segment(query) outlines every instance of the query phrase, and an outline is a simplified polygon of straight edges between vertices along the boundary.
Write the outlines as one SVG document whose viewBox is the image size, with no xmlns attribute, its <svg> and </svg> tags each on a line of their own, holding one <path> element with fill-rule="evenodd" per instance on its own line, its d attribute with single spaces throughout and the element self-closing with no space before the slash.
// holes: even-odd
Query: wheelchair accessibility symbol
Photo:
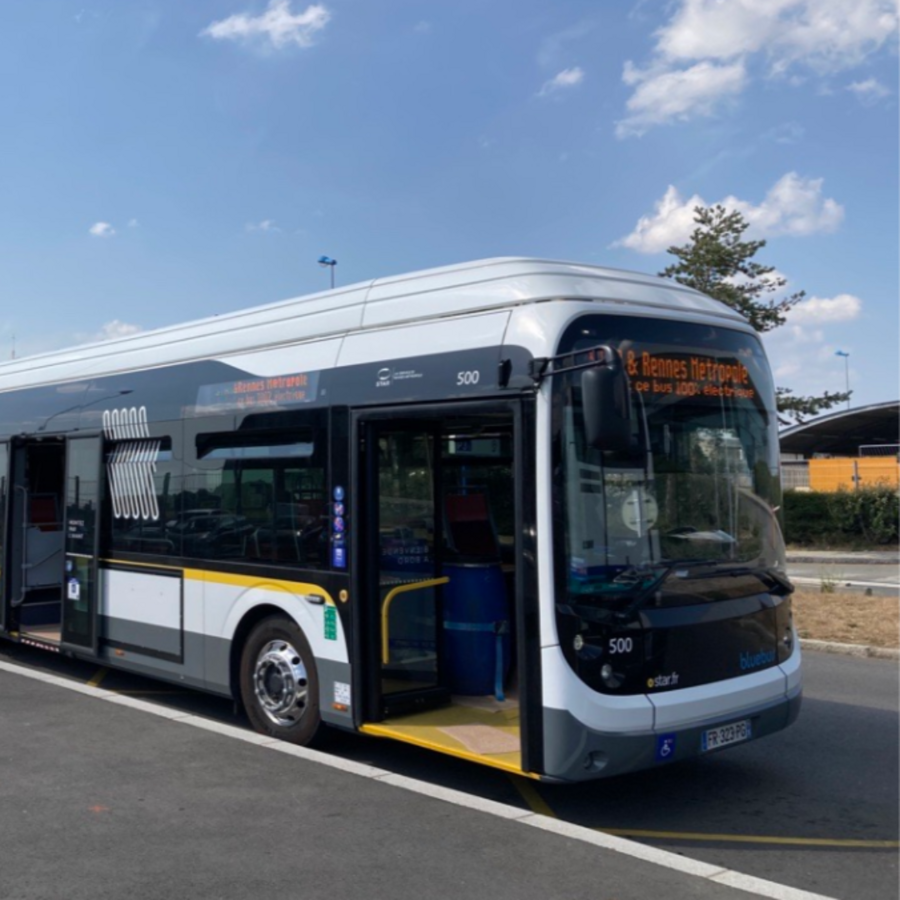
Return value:
<svg viewBox="0 0 900 900">
<path fill-rule="evenodd" d="M 665 761 L 674 759 L 676 743 L 676 734 L 666 734 L 658 736 L 656 750 L 656 761 Z"/>
</svg>

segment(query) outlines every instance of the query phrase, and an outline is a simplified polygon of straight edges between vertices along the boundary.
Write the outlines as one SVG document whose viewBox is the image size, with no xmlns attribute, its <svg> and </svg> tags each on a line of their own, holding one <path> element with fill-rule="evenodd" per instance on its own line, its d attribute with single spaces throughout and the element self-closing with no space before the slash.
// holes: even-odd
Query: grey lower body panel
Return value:
<svg viewBox="0 0 900 900">
<path fill-rule="evenodd" d="M 701 741 L 703 732 L 718 725 L 748 719 L 751 723 L 752 740 L 780 731 L 793 722 L 799 714 L 802 694 L 798 691 L 796 695 L 762 706 L 745 709 L 731 715 L 674 730 L 631 734 L 605 733 L 589 729 L 567 711 L 544 708 L 544 772 L 547 780 L 573 782 L 612 776 L 645 769 L 695 757 L 701 754 Z"/>
<path fill-rule="evenodd" d="M 231 672 L 232 643 L 226 639 L 103 616 L 101 624 L 101 643 L 99 657 L 110 666 L 228 697 L 232 697 Z M 352 707 L 346 710 L 333 708 L 338 699 L 343 700 L 351 682 L 349 663 L 320 659 L 316 663 L 319 682 L 320 713 L 323 721 L 339 727 L 353 729 Z"/>
</svg>

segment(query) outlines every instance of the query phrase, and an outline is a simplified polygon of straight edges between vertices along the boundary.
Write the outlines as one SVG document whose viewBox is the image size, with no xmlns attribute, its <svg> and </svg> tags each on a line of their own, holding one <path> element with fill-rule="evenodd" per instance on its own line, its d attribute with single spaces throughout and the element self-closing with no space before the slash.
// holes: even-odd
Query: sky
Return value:
<svg viewBox="0 0 900 900">
<path fill-rule="evenodd" d="M 688 241 L 695 206 L 719 203 L 740 211 L 751 225 L 747 236 L 768 242 L 757 256 L 807 297 L 766 341 L 778 385 L 806 394 L 843 390 L 848 366 L 854 406 L 898 399 L 898 14 L 895 0 L 323 0 L 5 0 L 0 41 L 0 187 L 0 358 L 5 359 L 177 323 L 323 290 L 330 273 L 315 263 L 322 254 L 335 259 L 338 284 L 493 256 L 535 256 L 658 273 L 673 260 L 666 248 Z"/>
</svg>

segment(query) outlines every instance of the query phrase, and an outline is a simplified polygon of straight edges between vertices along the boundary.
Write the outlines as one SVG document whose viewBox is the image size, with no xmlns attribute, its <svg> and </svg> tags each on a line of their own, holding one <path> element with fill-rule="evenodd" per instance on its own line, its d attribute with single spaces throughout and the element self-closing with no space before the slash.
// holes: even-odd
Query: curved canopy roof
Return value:
<svg viewBox="0 0 900 900">
<path fill-rule="evenodd" d="M 816 453 L 855 456 L 859 454 L 859 447 L 865 445 L 887 445 L 900 443 L 900 401 L 891 401 L 829 414 L 800 425 L 791 426 L 779 433 L 781 452 L 810 456 Z"/>
</svg>

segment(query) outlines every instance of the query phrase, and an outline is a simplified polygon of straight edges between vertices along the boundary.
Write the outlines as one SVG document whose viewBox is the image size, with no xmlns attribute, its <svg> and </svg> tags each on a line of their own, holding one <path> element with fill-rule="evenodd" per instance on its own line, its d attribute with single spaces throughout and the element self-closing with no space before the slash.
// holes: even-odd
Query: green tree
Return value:
<svg viewBox="0 0 900 900">
<path fill-rule="evenodd" d="M 744 234 L 750 225 L 740 212 L 728 210 L 719 204 L 708 208 L 696 206 L 694 220 L 697 224 L 688 244 L 668 248 L 668 252 L 678 258 L 678 262 L 668 266 L 660 275 L 673 279 L 725 303 L 744 315 L 758 332 L 770 331 L 784 324 L 788 312 L 805 297 L 805 292 L 800 291 L 781 297 L 777 296 L 788 283 L 773 268 L 754 261 L 754 256 L 767 245 L 765 240 L 744 240 Z M 819 396 L 807 397 L 795 395 L 789 388 L 776 387 L 778 411 L 783 425 L 794 419 L 799 422 L 846 401 L 850 394 L 826 392 Z"/>
</svg>

